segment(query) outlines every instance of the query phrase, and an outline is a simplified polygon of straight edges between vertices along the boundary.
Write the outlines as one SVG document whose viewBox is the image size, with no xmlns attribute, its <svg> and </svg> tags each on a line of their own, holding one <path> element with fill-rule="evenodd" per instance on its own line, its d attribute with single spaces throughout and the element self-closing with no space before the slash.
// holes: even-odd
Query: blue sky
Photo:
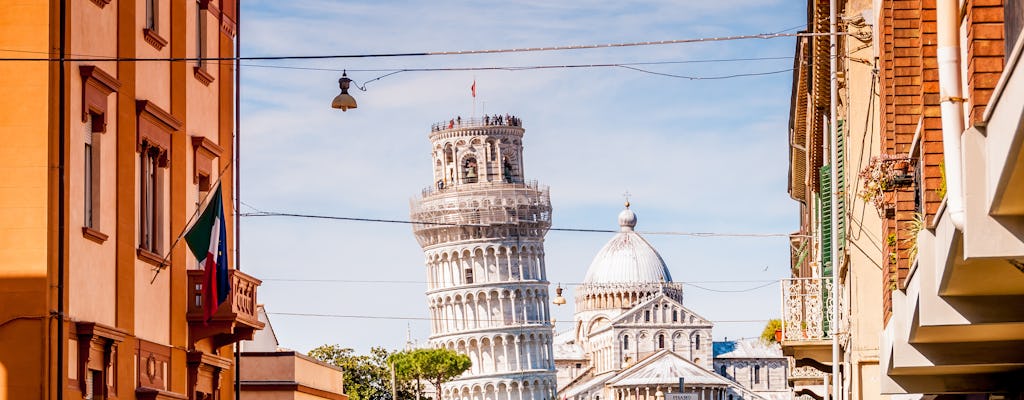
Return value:
<svg viewBox="0 0 1024 400">
<path fill-rule="evenodd" d="M 786 193 L 790 73 L 717 80 L 676 79 L 617 67 L 498 71 L 402 72 L 368 84 L 365 91 L 351 90 L 360 107 L 345 113 L 329 108 L 343 68 L 358 85 L 387 73 L 385 69 L 596 64 L 778 57 L 774 60 L 647 65 L 640 68 L 661 73 L 705 77 L 792 69 L 793 38 L 588 50 L 482 55 L 245 62 L 242 72 L 242 211 L 260 210 L 370 218 L 408 219 L 409 200 L 432 182 L 428 134 L 432 123 L 474 113 L 470 85 L 477 80 L 476 112 L 519 115 L 525 125 L 525 175 L 551 187 L 554 227 L 614 229 L 626 190 L 639 217 L 638 231 L 786 233 L 798 228 L 797 204 Z M 633 42 L 778 32 L 805 23 L 803 2 L 751 0 L 699 2 L 657 1 L 353 2 L 244 0 L 241 29 L 244 56 L 398 53 Z M 242 270 L 264 280 L 258 296 L 269 312 L 281 346 L 303 351 L 333 342 L 362 352 L 373 346 L 403 347 L 407 328 L 422 342 L 430 333 L 425 320 L 308 317 L 273 314 L 292 313 L 426 318 L 424 257 L 408 225 L 261 217 L 242 219 Z M 778 284 L 745 292 L 719 292 L 759 287 L 763 282 L 706 282 L 771 280 L 788 276 L 789 248 L 786 238 L 705 238 L 647 235 L 667 263 L 675 280 L 697 284 L 684 286 L 684 305 L 712 321 L 765 320 L 780 315 Z M 569 298 L 595 254 L 612 234 L 550 232 L 546 241 L 548 275 L 553 285 L 561 281 Z M 757 336 L 765 322 L 720 322 L 714 329 L 715 339 Z M 568 305 L 552 309 L 559 330 L 567 329 L 572 318 L 572 297 Z M 343 281 L 411 281 L 405 284 Z"/>
</svg>

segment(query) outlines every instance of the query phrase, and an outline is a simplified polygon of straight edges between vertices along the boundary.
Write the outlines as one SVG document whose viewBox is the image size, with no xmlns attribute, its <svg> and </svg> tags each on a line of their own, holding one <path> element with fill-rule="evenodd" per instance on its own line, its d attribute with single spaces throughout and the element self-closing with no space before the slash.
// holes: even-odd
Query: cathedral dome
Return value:
<svg viewBox="0 0 1024 400">
<path fill-rule="evenodd" d="M 657 283 L 672 281 L 670 273 L 663 259 L 651 244 L 633 230 L 637 222 L 637 216 L 629 207 L 628 202 L 626 208 L 619 215 L 620 232 L 613 237 L 597 254 L 591 264 L 585 277 L 584 284 Z"/>
</svg>

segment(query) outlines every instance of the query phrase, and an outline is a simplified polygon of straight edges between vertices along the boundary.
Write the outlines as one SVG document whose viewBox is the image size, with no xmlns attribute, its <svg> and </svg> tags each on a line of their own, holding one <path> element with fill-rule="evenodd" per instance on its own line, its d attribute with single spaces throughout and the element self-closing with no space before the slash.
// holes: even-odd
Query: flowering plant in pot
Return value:
<svg viewBox="0 0 1024 400">
<path fill-rule="evenodd" d="M 860 171 L 858 175 L 862 183 L 858 196 L 866 202 L 873 203 L 881 216 L 887 209 L 895 208 L 895 197 L 892 193 L 895 188 L 912 182 L 907 173 L 909 166 L 909 155 L 897 155 L 883 154 L 871 158 L 867 166 Z"/>
</svg>

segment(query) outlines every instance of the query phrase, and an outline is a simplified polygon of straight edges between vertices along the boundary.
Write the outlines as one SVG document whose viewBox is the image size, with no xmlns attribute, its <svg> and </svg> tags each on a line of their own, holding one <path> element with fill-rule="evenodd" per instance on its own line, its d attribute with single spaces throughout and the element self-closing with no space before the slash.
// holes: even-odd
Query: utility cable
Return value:
<svg viewBox="0 0 1024 400">
<path fill-rule="evenodd" d="M 319 215 L 265 211 L 263 212 L 243 212 L 238 215 L 242 217 L 279 217 L 336 220 L 383 223 L 410 224 L 456 227 L 480 227 L 480 225 L 407 220 L 372 218 Z M 800 236 L 787 233 L 738 233 L 704 232 L 653 231 L 637 231 L 637 233 L 648 235 L 661 235 L 703 237 L 737 237 L 766 238 Z M 620 230 L 605 229 L 561 228 L 552 227 L 549 231 L 570 232 L 601 233 L 616 233 Z"/>
<path fill-rule="evenodd" d="M 270 315 L 309 317 L 338 318 L 366 319 L 387 320 L 411 320 L 434 321 L 474 321 L 474 319 L 468 318 L 442 318 L 399 316 L 368 315 L 350 314 L 335 314 L 313 313 L 277 312 L 265 312 Z M 711 323 L 745 323 L 766 322 L 770 319 L 738 319 L 734 320 L 707 320 Z M 575 324 L 579 322 L 587 322 L 590 320 L 581 320 L 561 321 L 555 320 L 554 323 L 559 324 L 570 323 Z M 503 323 L 505 319 L 475 319 L 475 321 L 482 321 L 498 323 Z M 537 322 L 538 327 L 542 325 Z M 481 329 L 489 329 L 487 328 L 478 328 Z"/>
<path fill-rule="evenodd" d="M 22 58 L 0 58 L 0 61 L 93 62 L 111 61 L 118 62 L 166 62 L 195 61 L 244 61 L 348 59 L 438 56 L 470 55 L 561 51 L 635 47 L 744 40 L 759 39 L 765 40 L 778 38 L 831 36 L 831 33 L 761 33 L 757 34 L 663 40 L 598 44 L 570 45 L 535 47 L 467 50 L 384 53 L 352 54 L 272 56 L 220 57 L 103 57 L 55 58 L 51 57 L 41 58 L 26 57 Z M 839 32 L 835 35 L 845 36 L 850 33 Z"/>
</svg>

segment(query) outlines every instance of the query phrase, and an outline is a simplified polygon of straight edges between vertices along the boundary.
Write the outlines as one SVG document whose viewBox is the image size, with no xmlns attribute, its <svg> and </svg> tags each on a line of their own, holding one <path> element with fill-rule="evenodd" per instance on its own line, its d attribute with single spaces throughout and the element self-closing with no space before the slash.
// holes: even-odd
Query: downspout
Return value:
<svg viewBox="0 0 1024 400">
<path fill-rule="evenodd" d="M 830 183 L 831 189 L 830 213 L 832 217 L 830 223 L 831 236 L 829 244 L 832 256 L 831 277 L 832 281 L 830 334 L 832 350 L 832 400 L 840 400 L 841 389 L 840 378 L 840 349 L 837 330 L 839 317 L 839 300 L 838 296 L 840 292 L 839 271 L 841 264 L 841 256 L 839 252 L 839 218 L 846 217 L 838 215 L 838 181 L 837 177 L 838 169 L 838 120 L 837 113 L 838 109 L 837 52 L 838 41 L 837 10 L 837 0 L 829 0 L 830 44 L 829 48 L 830 90 L 829 112 L 830 150 L 831 157 L 830 166 Z"/>
<path fill-rule="evenodd" d="M 65 335 L 65 308 L 64 297 L 66 260 L 65 255 L 66 246 L 65 207 L 67 202 L 65 186 L 66 172 L 65 158 L 66 142 L 66 119 L 65 115 L 67 104 L 65 60 L 66 54 L 66 0 L 60 0 L 59 9 L 59 29 L 58 98 L 58 182 L 57 255 L 57 318 L 56 359 L 55 386 L 56 400 L 62 400 L 64 396 L 64 377 L 68 370 L 64 367 Z"/>
<path fill-rule="evenodd" d="M 962 96 L 960 67 L 959 24 L 959 5 L 957 0 L 937 0 L 936 6 L 937 18 L 937 56 L 938 64 L 943 147 L 947 193 L 946 200 L 947 210 L 953 224 L 958 230 L 963 231 L 965 216 L 962 169 L 962 148 L 961 139 L 964 128 L 964 117 L 961 103 L 965 100 Z"/>
</svg>

